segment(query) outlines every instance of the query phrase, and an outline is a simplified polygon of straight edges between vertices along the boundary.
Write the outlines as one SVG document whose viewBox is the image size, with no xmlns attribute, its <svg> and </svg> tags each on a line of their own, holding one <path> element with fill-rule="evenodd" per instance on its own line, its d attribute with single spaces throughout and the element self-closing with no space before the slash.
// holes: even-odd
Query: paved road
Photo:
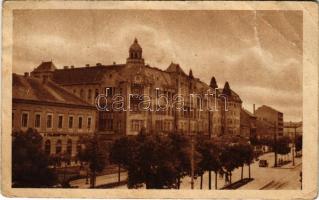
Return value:
<svg viewBox="0 0 319 200">
<path fill-rule="evenodd" d="M 253 163 L 251 166 L 251 176 L 254 180 L 243 186 L 237 189 L 245 189 L 258 190 L 262 188 L 265 189 L 300 189 L 299 175 L 301 168 L 301 159 L 299 158 L 296 159 L 296 164 L 297 166 L 293 169 L 289 169 L 293 167 L 288 165 L 282 168 L 273 168 L 274 160 L 274 153 L 269 153 L 261 156 L 260 159 L 266 159 L 269 163 L 269 167 L 266 168 L 258 166 L 258 161 Z M 241 168 L 237 168 L 232 173 L 232 182 L 240 181 L 241 173 Z M 190 177 L 185 177 L 182 181 L 181 185 L 181 189 L 191 189 L 190 181 L 191 181 Z M 218 176 L 217 187 L 219 189 L 225 186 L 225 182 L 224 178 Z M 208 189 L 208 173 L 205 173 L 203 180 L 203 189 Z M 194 183 L 194 189 L 200 189 L 200 178 L 197 178 Z M 215 175 L 216 174 L 212 173 L 212 189 L 216 188 L 215 187 Z M 244 168 L 244 178 L 248 178 L 248 168 L 246 165 Z"/>
</svg>

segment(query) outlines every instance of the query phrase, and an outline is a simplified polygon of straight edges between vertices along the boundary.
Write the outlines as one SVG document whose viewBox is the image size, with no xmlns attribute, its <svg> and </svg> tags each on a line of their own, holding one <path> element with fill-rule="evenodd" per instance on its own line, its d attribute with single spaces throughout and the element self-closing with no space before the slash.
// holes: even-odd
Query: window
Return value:
<svg viewBox="0 0 319 200">
<path fill-rule="evenodd" d="M 107 97 L 112 97 L 113 95 L 113 89 L 115 88 L 109 87 L 105 87 L 105 90 Z"/>
<path fill-rule="evenodd" d="M 82 129 L 82 117 L 79 117 L 78 120 L 78 128 L 81 129 Z"/>
<path fill-rule="evenodd" d="M 142 120 L 132 120 L 131 125 L 131 129 L 134 131 L 140 131 L 144 126 L 144 121 Z"/>
<path fill-rule="evenodd" d="M 41 121 L 40 123 L 41 119 L 41 115 L 40 114 L 36 114 L 35 117 L 35 128 L 40 128 L 40 125 Z"/>
<path fill-rule="evenodd" d="M 70 139 L 68 139 L 67 144 L 67 153 L 70 155 L 72 155 L 72 140 Z"/>
<path fill-rule="evenodd" d="M 48 114 L 47 117 L 47 128 L 52 128 L 52 114 Z"/>
<path fill-rule="evenodd" d="M 88 118 L 87 128 L 90 130 L 91 128 L 92 119 L 93 118 L 89 117 Z"/>
<path fill-rule="evenodd" d="M 60 140 L 58 140 L 56 144 L 56 154 L 58 154 L 62 152 L 62 141 Z"/>
<path fill-rule="evenodd" d="M 50 155 L 51 151 L 51 144 L 50 140 L 46 140 L 45 143 L 45 153 L 48 155 Z"/>
<path fill-rule="evenodd" d="M 120 120 L 117 122 L 117 127 L 120 132 L 122 129 L 122 124 Z"/>
<path fill-rule="evenodd" d="M 62 129 L 63 125 L 63 115 L 59 115 L 58 118 L 58 128 L 61 129 Z"/>
<path fill-rule="evenodd" d="M 90 88 L 88 91 L 88 99 L 91 99 L 92 95 L 92 90 Z"/>
<path fill-rule="evenodd" d="M 81 144 L 78 140 L 76 146 L 77 153 L 79 153 L 82 149 L 82 148 Z"/>
<path fill-rule="evenodd" d="M 106 129 L 108 130 L 112 130 L 113 128 L 113 119 L 107 119 L 106 122 Z"/>
<path fill-rule="evenodd" d="M 73 127 L 73 116 L 69 116 L 69 128 L 72 129 Z"/>
<path fill-rule="evenodd" d="M 95 89 L 95 99 L 99 94 L 99 90 L 97 89 Z"/>
<path fill-rule="evenodd" d="M 26 128 L 27 126 L 28 128 L 28 113 L 24 112 L 26 113 L 22 113 L 22 125 L 21 123 L 22 127 Z"/>
</svg>

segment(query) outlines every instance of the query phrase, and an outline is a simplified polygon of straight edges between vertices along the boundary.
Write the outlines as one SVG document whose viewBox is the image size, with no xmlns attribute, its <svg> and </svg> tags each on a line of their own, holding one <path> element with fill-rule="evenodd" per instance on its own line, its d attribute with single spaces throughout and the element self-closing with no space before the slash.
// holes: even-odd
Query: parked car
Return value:
<svg viewBox="0 0 319 200">
<path fill-rule="evenodd" d="M 260 160 L 259 163 L 259 167 L 268 167 L 268 161 L 266 160 Z"/>
</svg>

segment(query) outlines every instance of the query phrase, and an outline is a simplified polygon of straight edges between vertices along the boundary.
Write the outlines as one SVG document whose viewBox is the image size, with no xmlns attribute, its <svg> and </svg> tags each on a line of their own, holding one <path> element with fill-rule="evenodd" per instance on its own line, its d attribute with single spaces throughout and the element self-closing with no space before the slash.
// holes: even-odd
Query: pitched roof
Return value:
<svg viewBox="0 0 319 200">
<path fill-rule="evenodd" d="M 262 105 L 261 107 L 257 108 L 256 112 L 257 111 L 262 110 L 262 109 L 266 109 L 270 110 L 274 112 L 276 112 L 283 113 L 271 107 L 266 105 Z"/>
<path fill-rule="evenodd" d="M 249 111 L 243 108 L 240 110 L 242 111 L 246 114 L 251 117 L 256 117 L 253 115 L 254 114 Z"/>
<path fill-rule="evenodd" d="M 55 83 L 63 85 L 82 84 L 90 84 L 99 83 L 103 78 L 103 77 L 106 73 L 110 73 L 113 71 L 118 71 L 124 68 L 126 64 L 115 64 L 113 65 L 100 65 L 89 67 L 83 67 L 67 69 L 59 69 L 54 72 L 53 75 L 52 79 Z"/>
<path fill-rule="evenodd" d="M 68 92 L 68 91 L 54 83 L 48 80 L 46 83 L 43 83 L 42 79 L 39 78 L 27 77 L 21 75 L 13 74 L 13 86 L 12 91 L 13 99 L 20 100 L 28 100 L 40 102 L 53 103 L 57 103 L 73 105 L 84 106 L 88 106 L 93 107 L 81 99 Z"/>
<path fill-rule="evenodd" d="M 223 95 L 226 95 L 228 99 L 239 102 L 243 102 L 242 101 L 238 94 L 231 89 L 229 90 L 231 91 L 230 95 L 226 94 Z M 223 94 L 223 88 L 219 88 L 217 91 L 220 93 L 218 94 Z"/>
<path fill-rule="evenodd" d="M 176 64 L 172 62 L 166 70 L 168 72 L 174 72 L 184 74 L 182 75 L 188 76 L 186 74 L 179 65 L 180 64 Z"/>
<path fill-rule="evenodd" d="M 38 67 L 34 69 L 34 72 L 47 71 L 52 71 L 56 70 L 56 67 L 52 61 L 47 61 L 49 62 L 42 62 Z"/>
</svg>

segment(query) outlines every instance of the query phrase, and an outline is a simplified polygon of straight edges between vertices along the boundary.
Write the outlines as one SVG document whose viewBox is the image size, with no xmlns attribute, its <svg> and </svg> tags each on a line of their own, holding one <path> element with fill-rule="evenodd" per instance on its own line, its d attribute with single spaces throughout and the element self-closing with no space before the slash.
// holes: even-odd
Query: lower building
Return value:
<svg viewBox="0 0 319 200">
<path fill-rule="evenodd" d="M 302 135 L 303 131 L 303 125 L 302 121 L 298 122 L 293 122 L 289 121 L 291 122 L 284 122 L 284 136 L 290 137 L 292 139 L 297 135 Z"/>
<path fill-rule="evenodd" d="M 247 138 L 254 137 L 256 136 L 256 118 L 253 114 L 246 110 L 247 109 L 242 108 L 240 114 L 240 136 Z"/>
<path fill-rule="evenodd" d="M 49 155 L 67 154 L 74 158 L 75 158 L 80 147 L 79 140 L 82 136 L 86 136 L 94 134 L 96 126 L 96 108 L 70 93 L 56 84 L 43 77 L 44 78 L 38 78 L 30 77 L 27 72 L 24 76 L 15 74 L 13 74 L 12 103 L 12 131 L 26 131 L 29 127 L 36 130 L 43 136 L 43 150 Z"/>
</svg>

